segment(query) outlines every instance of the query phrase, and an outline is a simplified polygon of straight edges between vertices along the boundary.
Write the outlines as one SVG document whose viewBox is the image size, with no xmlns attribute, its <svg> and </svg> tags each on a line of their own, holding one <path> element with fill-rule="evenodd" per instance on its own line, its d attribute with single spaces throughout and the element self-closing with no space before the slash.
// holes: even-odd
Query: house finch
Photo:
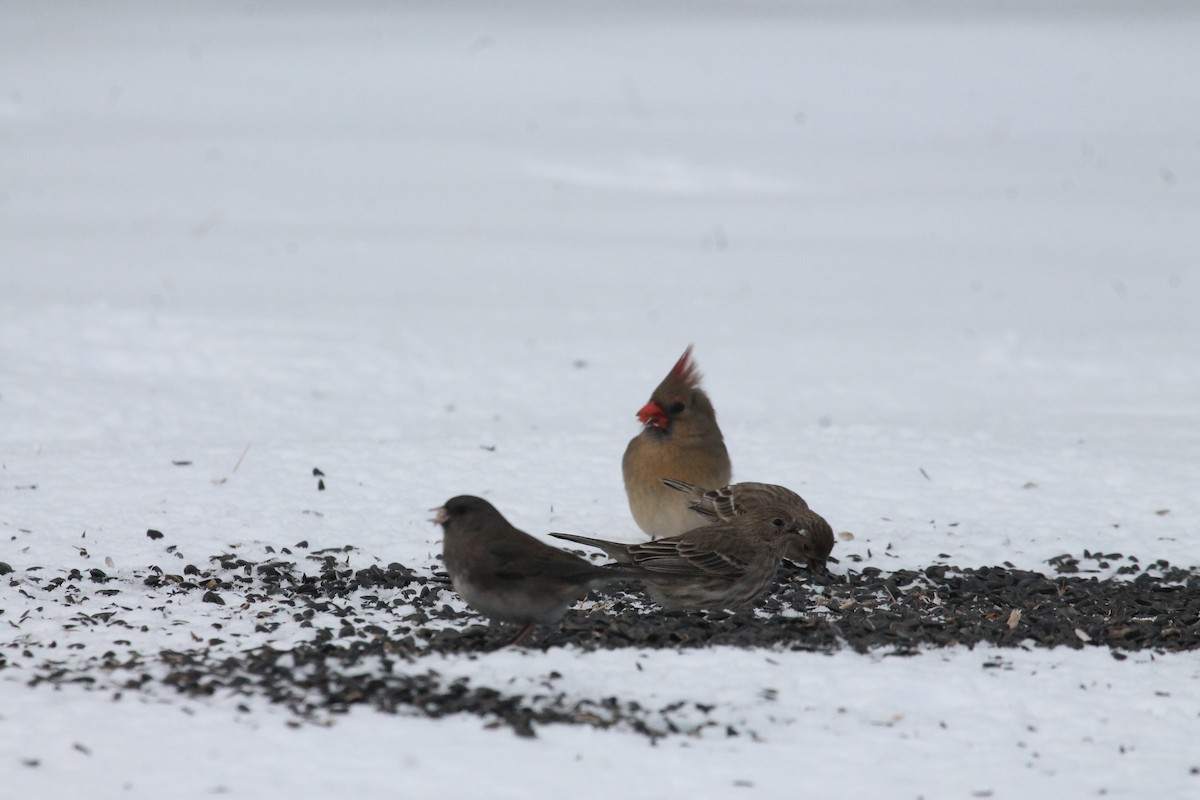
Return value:
<svg viewBox="0 0 1200 800">
<path fill-rule="evenodd" d="M 433 522 L 443 525 L 443 559 L 454 589 L 472 608 L 491 619 L 522 625 L 511 644 L 518 644 L 529 634 L 535 624 L 552 624 L 561 619 L 569 606 L 586 595 L 589 590 L 629 576 L 629 570 L 614 566 L 597 566 L 573 554 L 549 545 L 514 527 L 488 501 L 472 496 L 457 496 L 435 510 Z"/>
<path fill-rule="evenodd" d="M 833 531 L 825 519 L 811 510 L 805 500 L 793 491 L 782 486 L 753 482 L 743 482 L 707 491 L 701 487 L 670 478 L 663 478 L 663 484 L 685 495 L 688 507 L 703 519 L 728 521 L 745 514 L 763 509 L 778 509 L 797 521 L 807 532 L 805 536 L 791 540 L 784 556 L 791 561 L 805 561 L 813 572 L 824 572 L 829 555 L 834 545 Z"/>
<path fill-rule="evenodd" d="M 632 515 L 640 528 L 653 538 L 678 535 L 703 524 L 689 511 L 684 498 L 662 485 L 661 478 L 671 478 L 701 486 L 725 486 L 731 479 L 731 464 L 711 401 L 699 384 L 701 376 L 691 358 L 693 348 L 689 346 L 637 415 L 644 428 L 628 444 L 622 463 L 625 486 Z"/>
<path fill-rule="evenodd" d="M 795 540 L 807 535 L 787 513 L 772 509 L 762 509 L 688 531 L 680 535 L 636 544 L 626 544 L 563 533 L 550 533 L 554 537 L 598 548 L 619 563 L 630 566 L 635 577 L 644 583 L 650 596 L 665 609 L 735 608 L 754 600 L 774 579 L 786 548 Z"/>
</svg>

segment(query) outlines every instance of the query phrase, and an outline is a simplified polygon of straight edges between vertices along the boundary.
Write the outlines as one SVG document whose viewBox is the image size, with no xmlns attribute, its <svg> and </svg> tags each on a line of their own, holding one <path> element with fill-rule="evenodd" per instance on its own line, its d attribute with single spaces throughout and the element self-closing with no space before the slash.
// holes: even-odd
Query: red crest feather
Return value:
<svg viewBox="0 0 1200 800">
<path fill-rule="evenodd" d="M 702 377 L 696 365 L 691 359 L 693 345 L 689 344 L 668 375 L 667 380 L 679 381 L 688 388 L 695 388 L 699 383 Z"/>
</svg>

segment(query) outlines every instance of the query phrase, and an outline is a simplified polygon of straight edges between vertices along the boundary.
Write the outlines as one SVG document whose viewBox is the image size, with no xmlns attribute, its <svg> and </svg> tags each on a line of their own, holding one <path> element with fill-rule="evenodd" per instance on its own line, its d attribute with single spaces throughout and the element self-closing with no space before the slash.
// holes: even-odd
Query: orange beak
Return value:
<svg viewBox="0 0 1200 800">
<path fill-rule="evenodd" d="M 664 429 L 667 425 L 668 419 L 662 407 L 656 401 L 650 401 L 638 411 L 637 416 L 641 424 Z"/>
</svg>

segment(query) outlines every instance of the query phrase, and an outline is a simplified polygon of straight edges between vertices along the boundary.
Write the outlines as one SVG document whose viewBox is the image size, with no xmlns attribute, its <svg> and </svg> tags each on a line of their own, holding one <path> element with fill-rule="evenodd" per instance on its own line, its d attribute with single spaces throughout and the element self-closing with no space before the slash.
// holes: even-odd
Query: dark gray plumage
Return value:
<svg viewBox="0 0 1200 800">
<path fill-rule="evenodd" d="M 547 544 L 512 526 L 496 508 L 482 498 L 464 495 L 452 498 L 439 508 L 433 521 L 443 526 L 443 559 L 454 589 L 473 609 L 491 619 L 522 626 L 510 644 L 518 644 L 529 634 L 535 624 L 553 624 L 561 619 L 569 607 L 593 589 L 628 576 L 628 571 L 616 566 L 598 566 L 570 553 Z"/>
</svg>

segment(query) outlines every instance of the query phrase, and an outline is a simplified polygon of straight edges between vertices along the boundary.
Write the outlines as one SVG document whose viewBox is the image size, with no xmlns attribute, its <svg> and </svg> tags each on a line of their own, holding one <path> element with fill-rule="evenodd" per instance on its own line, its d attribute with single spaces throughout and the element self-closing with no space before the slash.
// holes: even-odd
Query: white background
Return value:
<svg viewBox="0 0 1200 800">
<path fill-rule="evenodd" d="M 757 731 L 759 741 L 712 732 L 650 744 L 632 732 L 550 727 L 528 741 L 469 717 L 432 721 L 365 710 L 293 730 L 283 709 L 227 696 L 187 702 L 165 687 L 132 694 L 27 686 L 19 650 L 73 637 L 83 648 L 51 654 L 69 664 L 104 651 L 117 632 L 64 633 L 70 609 L 20 581 L 30 565 L 48 576 L 99 565 L 129 584 L 172 543 L 196 561 L 236 546 L 355 544 L 368 559 L 432 567 L 441 544 L 426 510 L 461 492 L 487 496 L 519 527 L 636 540 L 618 469 L 639 406 L 691 341 L 732 452 L 736 479 L 786 483 L 845 533 L 833 555 L 888 569 L 941 562 L 1046 569 L 1045 558 L 1090 549 L 1196 565 L 1200 494 L 1200 18 L 1188 3 L 580 3 L 98 4 L 5 3 L 0 20 L 0 558 L 17 570 L 1 580 L 0 777 L 13 797 L 290 796 L 573 796 L 1184 797 L 1200 790 L 1195 742 L 1200 705 L 1195 654 L 1114 658 L 1105 650 L 931 651 L 915 658 L 728 650 L 642 653 L 516 650 L 418 665 L 516 693 L 558 670 L 569 694 L 717 704 L 715 716 Z M 178 604 L 143 640 L 146 649 L 178 645 L 177 626 L 204 626 L 218 608 Z"/>
</svg>

